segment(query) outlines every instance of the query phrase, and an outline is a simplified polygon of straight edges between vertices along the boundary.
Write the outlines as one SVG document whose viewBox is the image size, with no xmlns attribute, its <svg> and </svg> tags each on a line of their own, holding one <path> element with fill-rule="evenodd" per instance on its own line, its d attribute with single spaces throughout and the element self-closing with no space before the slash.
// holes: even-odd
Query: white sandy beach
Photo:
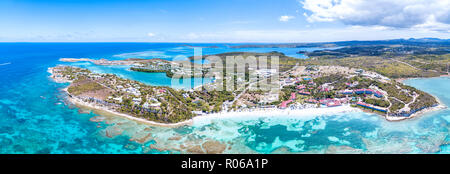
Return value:
<svg viewBox="0 0 450 174">
<path fill-rule="evenodd" d="M 153 126 L 172 127 L 177 127 L 185 125 L 189 125 L 192 124 L 192 119 L 181 122 L 175 123 L 161 123 L 144 119 L 143 118 L 139 118 L 126 114 L 117 112 L 109 109 L 105 107 L 100 106 L 82 101 L 75 98 L 68 97 L 68 100 L 74 104 L 76 105 L 80 105 L 86 107 L 103 111 L 110 113 L 110 114 L 122 117 L 142 123 L 147 124 Z M 67 87 L 63 90 L 67 91 Z"/>
<path fill-rule="evenodd" d="M 186 125 L 192 125 L 196 123 L 199 123 L 213 119 L 240 118 L 248 118 L 271 117 L 289 117 L 291 118 L 300 117 L 330 116 L 342 113 L 359 112 L 364 112 L 363 110 L 346 105 L 335 107 L 314 108 L 296 109 L 283 109 L 273 108 L 257 109 L 245 111 L 236 111 L 215 113 L 196 116 L 191 119 L 182 122 L 174 123 L 163 123 L 147 120 L 142 118 L 138 118 L 127 114 L 117 112 L 109 109 L 105 107 L 98 106 L 94 104 L 81 101 L 77 99 L 69 97 L 69 101 L 75 104 L 107 112 L 113 115 L 136 121 L 140 123 L 147 124 L 152 126 L 169 127 L 178 127 Z M 399 117 L 385 116 L 386 120 L 391 121 L 399 121 L 412 118 L 417 117 L 430 112 L 440 110 L 446 108 L 441 102 L 439 105 L 431 108 L 424 109 L 414 114 L 409 117 Z"/>
<path fill-rule="evenodd" d="M 212 119 L 235 118 L 255 118 L 268 116 L 281 117 L 302 117 L 321 116 L 332 115 L 340 113 L 357 112 L 362 112 L 360 109 L 352 107 L 349 105 L 345 105 L 336 107 L 316 108 L 294 109 L 283 109 L 273 108 L 257 109 L 246 111 L 241 111 L 223 112 L 211 114 L 207 114 L 199 116 L 196 116 L 191 119 L 182 122 L 174 123 L 161 123 L 140 118 L 135 117 L 127 114 L 117 112 L 104 107 L 82 101 L 75 98 L 68 97 L 68 99 L 72 104 L 78 105 L 107 112 L 113 115 L 118 116 L 141 123 L 146 124 L 153 126 L 170 127 L 178 127 L 186 125 L 191 125 L 197 122 L 200 122 Z M 62 89 L 67 93 L 67 88 Z"/>
<path fill-rule="evenodd" d="M 207 121 L 213 119 L 240 118 L 249 118 L 272 117 L 305 117 L 326 116 L 330 116 L 335 115 L 340 113 L 359 112 L 365 112 L 359 108 L 351 107 L 349 104 L 336 107 L 311 108 L 297 109 L 289 109 L 267 108 L 257 109 L 242 111 L 238 111 L 222 112 L 197 116 L 196 116 L 191 119 L 176 123 L 163 123 L 147 120 L 142 118 L 138 118 L 127 114 L 117 112 L 105 107 L 100 106 L 90 103 L 84 102 L 75 98 L 68 97 L 69 101 L 77 105 L 78 105 L 107 112 L 113 115 L 118 116 L 141 123 L 146 124 L 153 126 L 168 127 L 178 127 L 186 125 L 192 125 L 196 123 L 201 122 Z M 440 110 L 446 108 L 438 98 L 439 105 L 431 108 L 424 109 L 414 114 L 409 117 L 395 117 L 384 115 L 387 121 L 399 121 L 412 118 L 417 117 L 430 112 Z M 62 89 L 67 93 L 67 88 Z"/>
<path fill-rule="evenodd" d="M 178 127 L 186 125 L 192 125 L 197 122 L 201 122 L 212 119 L 237 118 L 255 118 L 267 116 L 282 117 L 300 117 L 317 116 L 332 115 L 340 113 L 357 112 L 363 112 L 359 109 L 347 105 L 337 107 L 319 108 L 293 109 L 279 109 L 275 108 L 263 109 L 257 109 L 250 111 L 241 111 L 223 112 L 211 114 L 207 114 L 199 116 L 196 116 L 191 119 L 182 122 L 174 123 L 161 123 L 140 118 L 135 117 L 127 114 L 117 112 L 104 107 L 99 106 L 91 103 L 84 102 L 75 98 L 68 97 L 69 101 L 77 105 L 78 105 L 107 112 L 113 115 L 118 116 L 145 124 L 153 126 L 170 127 Z M 63 90 L 67 92 L 67 87 Z"/>
<path fill-rule="evenodd" d="M 348 104 L 336 107 L 311 108 L 295 109 L 262 108 L 260 109 L 251 109 L 243 111 L 236 111 L 215 113 L 196 116 L 191 119 L 182 122 L 174 123 L 163 123 L 147 120 L 142 118 L 138 118 L 127 114 L 117 112 L 106 107 L 100 106 L 95 104 L 82 101 L 76 98 L 68 97 L 68 100 L 72 103 L 86 107 L 106 112 L 116 116 L 119 116 L 127 119 L 136 121 L 140 123 L 147 124 L 152 126 L 171 127 L 177 127 L 187 125 L 191 125 L 197 122 L 201 122 L 213 119 L 228 118 L 244 118 L 274 117 L 310 117 L 319 116 L 334 115 L 339 113 L 358 112 L 365 112 L 358 108 L 352 107 Z M 398 121 L 413 118 L 424 114 L 432 111 L 436 111 L 447 107 L 436 97 L 435 97 L 439 103 L 439 105 L 431 108 L 424 109 L 414 114 L 409 117 L 395 117 L 384 115 L 387 121 Z M 68 81 L 64 81 L 56 79 L 52 76 L 49 76 L 58 83 L 63 83 Z M 49 68 L 48 70 L 53 76 L 53 69 Z M 68 93 L 67 88 L 65 88 L 62 90 Z"/>
<path fill-rule="evenodd" d="M 293 109 L 283 109 L 273 108 L 257 109 L 246 111 L 241 111 L 223 112 L 198 116 L 193 118 L 194 122 L 202 119 L 221 118 L 244 117 L 255 117 L 272 116 L 281 117 L 285 116 L 292 117 L 318 116 L 334 115 L 340 113 L 357 112 L 361 112 L 361 110 L 357 108 L 352 107 L 349 105 L 342 105 L 344 106 L 333 107 L 315 108 Z"/>
</svg>

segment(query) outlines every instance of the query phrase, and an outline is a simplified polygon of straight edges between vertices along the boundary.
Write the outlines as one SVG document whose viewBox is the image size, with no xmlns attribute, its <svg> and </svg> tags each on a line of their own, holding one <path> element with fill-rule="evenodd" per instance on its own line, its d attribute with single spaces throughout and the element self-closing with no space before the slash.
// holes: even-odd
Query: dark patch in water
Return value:
<svg viewBox="0 0 450 174">
<path fill-rule="evenodd" d="M 13 148 L 16 153 L 22 153 L 26 150 L 25 149 L 23 146 L 18 145 L 14 145 Z"/>
<path fill-rule="evenodd" d="M 44 148 L 42 149 L 37 151 L 36 153 L 39 154 L 50 154 L 51 153 L 51 149 L 49 148 Z"/>
<path fill-rule="evenodd" d="M 9 126 L 4 126 L 0 127 L 0 133 L 13 134 L 14 132 L 14 131 L 13 127 Z"/>
<path fill-rule="evenodd" d="M 184 126 L 176 128 L 175 127 L 174 131 L 180 134 L 189 134 L 193 132 L 193 127 L 187 126 Z"/>
<path fill-rule="evenodd" d="M 283 142 L 295 140 L 303 140 L 305 143 L 294 145 L 297 147 L 301 147 L 305 144 L 305 151 L 319 148 L 330 145 L 343 145 L 338 142 L 332 142 L 327 138 L 331 136 L 335 137 L 342 141 L 343 140 L 350 142 L 350 147 L 360 149 L 365 149 L 365 146 L 361 138 L 363 132 L 373 132 L 378 125 L 371 122 L 363 121 L 358 119 L 354 119 L 345 122 L 341 122 L 330 120 L 326 120 L 326 125 L 325 129 L 312 131 L 312 126 L 319 124 L 322 120 L 317 118 L 312 120 L 306 121 L 301 131 L 293 131 L 287 130 L 287 126 L 283 125 L 275 125 L 268 128 L 262 128 L 263 123 L 262 121 L 257 124 L 245 126 L 238 130 L 240 133 L 247 137 L 246 145 L 255 150 L 257 146 L 261 143 L 267 144 L 269 148 L 278 148 L 271 146 L 277 137 Z M 357 131 L 362 133 L 360 134 L 352 133 L 346 136 L 343 134 L 347 133 L 346 128 L 350 131 Z M 312 135 L 309 137 L 302 137 L 300 136 L 308 133 Z M 249 139 L 253 134 L 255 141 Z M 272 150 L 270 149 L 264 149 L 264 152 Z M 293 123 L 297 125 L 300 123 Z"/>
</svg>

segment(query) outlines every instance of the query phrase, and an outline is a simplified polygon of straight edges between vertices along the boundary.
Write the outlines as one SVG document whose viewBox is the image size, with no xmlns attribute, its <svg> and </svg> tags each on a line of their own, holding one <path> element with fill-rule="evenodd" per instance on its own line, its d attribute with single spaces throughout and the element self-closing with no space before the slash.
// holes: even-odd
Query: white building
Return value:
<svg viewBox="0 0 450 174">
<path fill-rule="evenodd" d="M 117 102 L 122 103 L 122 96 L 115 98 L 112 99 L 117 101 L 119 101 Z"/>
<path fill-rule="evenodd" d="M 139 105 L 141 103 L 142 99 L 140 98 L 134 98 L 131 100 L 135 103 L 133 104 Z"/>
</svg>

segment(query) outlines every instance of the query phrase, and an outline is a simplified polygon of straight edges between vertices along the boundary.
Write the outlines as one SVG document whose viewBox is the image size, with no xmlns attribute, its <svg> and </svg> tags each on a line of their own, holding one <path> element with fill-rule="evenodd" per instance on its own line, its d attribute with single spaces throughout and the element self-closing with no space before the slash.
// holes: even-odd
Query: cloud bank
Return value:
<svg viewBox="0 0 450 174">
<path fill-rule="evenodd" d="M 220 32 L 221 31 L 211 32 L 200 32 L 186 33 L 185 35 L 173 36 L 167 39 L 167 41 L 174 42 L 214 42 L 218 43 L 239 42 L 244 42 L 248 43 L 259 42 L 271 43 L 276 42 L 326 42 L 335 41 L 358 40 L 384 40 L 382 39 L 417 38 L 431 37 L 440 38 L 450 38 L 450 33 L 433 32 L 411 29 L 386 29 L 385 27 L 375 26 L 372 27 L 368 26 L 348 26 L 341 28 L 331 28 L 309 29 L 302 29 L 294 30 L 296 29 L 253 30 L 232 30 Z"/>
<path fill-rule="evenodd" d="M 371 26 L 381 26 L 393 28 L 411 28 L 445 32 L 450 32 L 450 0 L 302 0 L 300 2 L 305 10 L 309 11 L 304 14 L 309 22 L 326 22 L 337 21 L 348 25 Z"/>
</svg>

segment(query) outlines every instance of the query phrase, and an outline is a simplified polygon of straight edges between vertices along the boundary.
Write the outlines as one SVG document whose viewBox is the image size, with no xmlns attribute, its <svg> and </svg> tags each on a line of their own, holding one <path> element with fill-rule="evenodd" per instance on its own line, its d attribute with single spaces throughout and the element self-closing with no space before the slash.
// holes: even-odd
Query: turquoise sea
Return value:
<svg viewBox="0 0 450 174">
<path fill-rule="evenodd" d="M 450 153 L 449 138 L 450 109 L 436 111 L 417 118 L 398 122 L 389 122 L 377 115 L 360 112 L 346 113 L 330 113 L 326 115 L 313 115 L 299 118 L 294 116 L 270 115 L 220 119 L 205 119 L 192 125 L 175 128 L 154 127 L 114 116 L 102 115 L 77 107 L 65 102 L 65 95 L 60 91 L 68 84 L 58 84 L 48 78 L 47 68 L 60 64 L 70 64 L 91 69 L 97 72 L 114 73 L 126 78 L 138 80 L 151 85 L 170 86 L 170 80 L 160 73 L 148 74 L 128 71 L 125 66 L 97 66 L 86 62 L 68 63 L 57 62 L 59 58 L 104 58 L 114 60 L 126 59 L 131 57 L 172 59 L 178 55 L 193 56 L 193 49 L 181 43 L 0 43 L 0 116 L 0 153 L 166 153 L 185 153 L 203 145 L 207 142 L 214 142 L 226 147 L 224 153 Z M 446 77 L 408 80 L 405 83 L 435 95 L 446 105 L 450 107 L 450 79 Z M 298 58 L 306 58 L 295 53 L 300 50 L 312 50 L 321 48 L 250 48 L 232 49 L 226 46 L 231 44 L 188 44 L 203 47 L 217 45 L 219 48 L 203 48 L 203 54 L 212 54 L 233 51 L 247 51 L 262 52 L 279 51 Z M 190 88 L 190 83 L 183 84 L 175 88 Z M 208 82 L 212 79 L 192 79 L 191 80 Z"/>
</svg>

